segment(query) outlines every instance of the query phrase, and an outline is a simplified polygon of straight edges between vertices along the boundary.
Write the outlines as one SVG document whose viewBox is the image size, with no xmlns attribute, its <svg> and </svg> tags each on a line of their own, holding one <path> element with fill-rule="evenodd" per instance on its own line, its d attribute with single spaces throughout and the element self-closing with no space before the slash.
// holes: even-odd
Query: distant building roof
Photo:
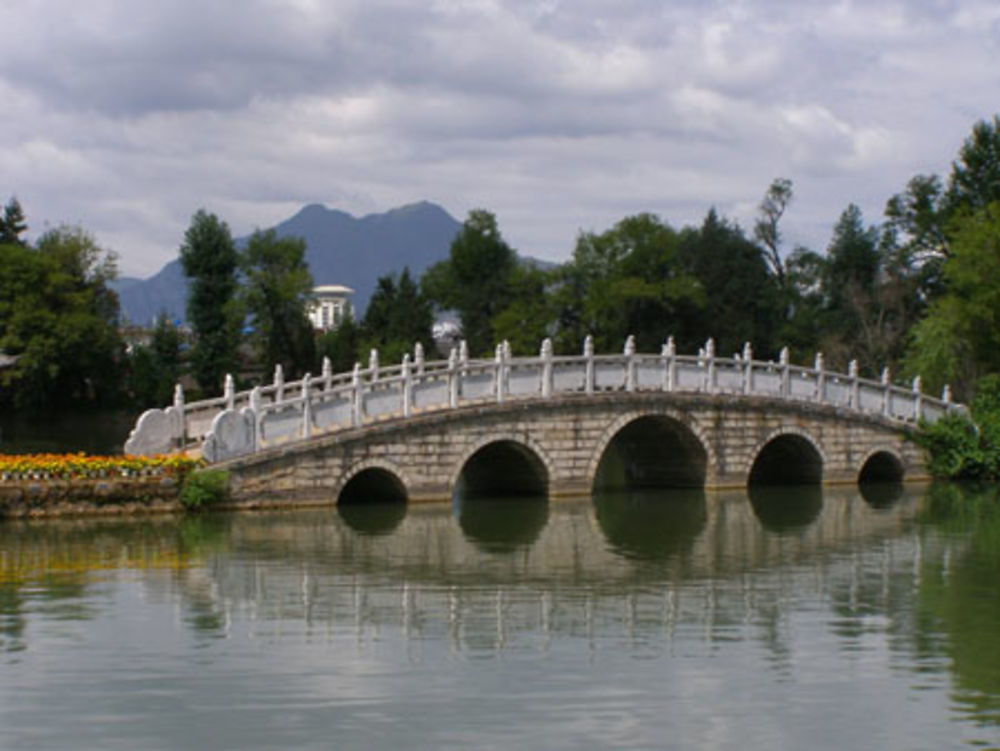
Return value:
<svg viewBox="0 0 1000 751">
<path fill-rule="evenodd" d="M 20 355 L 8 355 L 4 353 L 0 353 L 0 368 L 12 367 L 20 359 Z"/>
<path fill-rule="evenodd" d="M 318 285 L 313 288 L 313 293 L 317 295 L 339 295 L 344 296 L 354 294 L 355 290 L 344 285 L 334 284 L 329 284 L 327 285 Z"/>
</svg>

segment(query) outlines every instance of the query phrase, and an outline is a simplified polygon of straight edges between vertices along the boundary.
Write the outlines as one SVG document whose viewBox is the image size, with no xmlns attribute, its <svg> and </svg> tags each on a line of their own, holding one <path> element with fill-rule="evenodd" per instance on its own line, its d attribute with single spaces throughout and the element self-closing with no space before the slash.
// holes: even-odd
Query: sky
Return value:
<svg viewBox="0 0 1000 751">
<path fill-rule="evenodd" d="M 995 0 L 671 0 L 87 0 L 0 0 L 0 103 L 0 202 L 16 195 L 27 215 L 31 237 L 60 224 L 81 225 L 118 256 L 122 274 L 147 277 L 175 257 L 192 214 L 202 207 L 226 220 L 236 236 L 279 223 L 310 202 L 362 215 L 422 200 L 437 202 L 460 221 L 474 207 L 492 210 L 507 241 L 522 253 L 554 261 L 569 258 L 579 231 L 602 231 L 629 214 L 651 211 L 675 227 L 699 223 L 711 206 L 749 230 L 766 187 L 778 176 L 793 180 L 795 196 L 782 224 L 787 250 L 800 244 L 822 251 L 843 208 L 856 202 L 869 222 L 881 222 L 885 201 L 917 173 L 945 174 L 975 122 L 1000 112 L 1000 4 Z"/>
</svg>

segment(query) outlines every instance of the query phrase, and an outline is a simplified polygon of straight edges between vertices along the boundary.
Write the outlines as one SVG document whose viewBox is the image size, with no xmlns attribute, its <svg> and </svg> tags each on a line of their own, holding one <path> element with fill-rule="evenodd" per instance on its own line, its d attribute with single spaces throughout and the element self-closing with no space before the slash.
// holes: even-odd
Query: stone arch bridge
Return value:
<svg viewBox="0 0 1000 751">
<path fill-rule="evenodd" d="M 326 363 L 322 376 L 285 384 L 279 368 L 273 384 L 237 394 L 228 378 L 224 397 L 186 405 L 179 389 L 173 407 L 143 413 L 125 448 L 129 454 L 199 448 L 207 459 L 229 470 L 233 494 L 242 499 L 295 495 L 340 502 L 378 498 L 418 501 L 451 499 L 456 493 L 583 495 L 602 488 L 688 487 L 721 488 L 767 483 L 853 483 L 863 480 L 925 479 L 923 452 L 908 437 L 920 420 L 932 421 L 961 406 L 921 394 L 918 378 L 910 389 L 891 385 L 886 371 L 879 382 L 860 378 L 853 362 L 848 374 L 826 372 L 820 355 L 812 368 L 790 365 L 786 349 L 776 363 L 754 360 L 749 346 L 733 358 L 717 358 L 711 340 L 696 356 L 678 356 L 669 340 L 658 355 L 637 354 L 631 337 L 621 355 L 594 355 L 589 338 L 581 356 L 555 357 L 547 340 L 538 357 L 512 358 L 506 345 L 500 345 L 493 360 L 469 360 L 462 346 L 445 362 L 425 363 L 419 349 L 399 366 L 381 368 L 374 352 L 368 368 L 334 376 Z"/>
</svg>

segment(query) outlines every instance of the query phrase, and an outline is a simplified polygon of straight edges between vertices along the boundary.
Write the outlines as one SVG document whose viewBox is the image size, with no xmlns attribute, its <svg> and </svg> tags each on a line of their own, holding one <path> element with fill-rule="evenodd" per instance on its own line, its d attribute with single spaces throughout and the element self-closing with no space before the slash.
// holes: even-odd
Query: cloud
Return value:
<svg viewBox="0 0 1000 751">
<path fill-rule="evenodd" d="M 320 202 L 359 213 L 425 198 L 439 202 L 458 217 L 480 205 L 496 212 L 505 235 L 521 250 L 550 258 L 568 257 L 578 229 L 602 229 L 629 213 L 652 210 L 675 224 L 699 221 L 711 205 L 747 225 L 769 181 L 783 175 L 795 181 L 797 197 L 785 221 L 788 239 L 824 248 L 832 225 L 847 202 L 859 203 L 873 222 L 887 199 L 915 172 L 944 171 L 975 120 L 992 114 L 1000 84 L 997 60 L 1000 17 L 993 2 L 915 0 L 884 3 L 756 0 L 738 2 L 551 0 L 335 0 L 258 0 L 156 4 L 101 0 L 82 6 L 58 0 L 0 5 L 0 26 L 8 31 L 0 59 L 0 99 L 5 102 L 5 126 L 0 133 L 0 192 L 17 193 L 35 226 L 78 221 L 120 252 L 123 270 L 149 274 L 173 256 L 191 214 L 201 206 L 220 213 L 240 233 L 284 219 L 304 203 Z"/>
</svg>

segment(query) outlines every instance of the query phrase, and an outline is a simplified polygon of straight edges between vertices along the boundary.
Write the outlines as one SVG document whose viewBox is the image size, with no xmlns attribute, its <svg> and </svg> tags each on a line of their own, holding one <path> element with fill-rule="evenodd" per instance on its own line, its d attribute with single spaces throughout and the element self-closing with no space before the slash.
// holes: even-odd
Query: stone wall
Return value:
<svg viewBox="0 0 1000 751">
<path fill-rule="evenodd" d="M 341 488 L 364 469 L 381 468 L 401 479 L 410 501 L 441 500 L 450 498 L 463 467 L 479 448 L 496 441 L 512 441 L 531 450 L 545 467 L 551 496 L 589 494 L 603 453 L 618 431 L 640 417 L 659 415 L 677 422 L 697 438 L 707 456 L 706 488 L 745 487 L 756 456 L 775 437 L 794 434 L 815 448 L 822 460 L 823 483 L 854 483 L 869 456 L 885 451 L 899 461 L 908 480 L 927 479 L 922 451 L 891 421 L 825 405 L 811 405 L 766 398 L 650 392 L 559 396 L 543 402 L 513 402 L 463 407 L 453 410 L 384 421 L 273 449 L 221 464 L 231 472 L 233 494 L 238 498 L 262 497 L 288 493 L 335 501 Z"/>
</svg>

